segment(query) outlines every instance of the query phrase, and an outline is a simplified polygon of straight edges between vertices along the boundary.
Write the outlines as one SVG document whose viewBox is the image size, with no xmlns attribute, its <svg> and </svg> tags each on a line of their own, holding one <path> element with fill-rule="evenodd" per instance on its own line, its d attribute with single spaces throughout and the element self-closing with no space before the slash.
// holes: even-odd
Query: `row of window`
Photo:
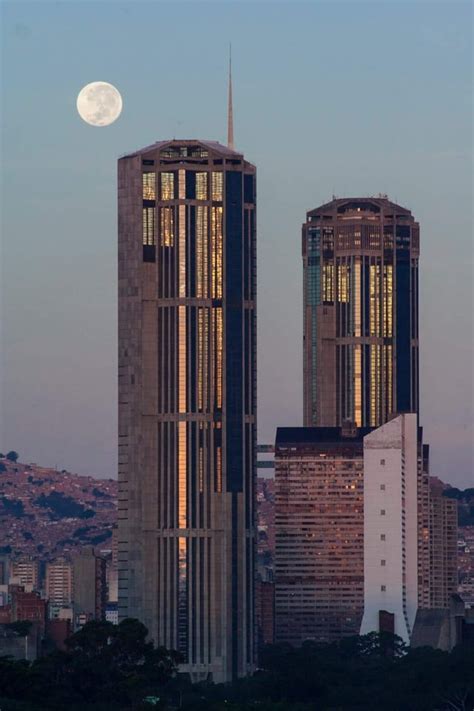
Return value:
<svg viewBox="0 0 474 711">
<path fill-rule="evenodd" d="M 190 195 L 192 189 L 180 190 L 182 194 L 178 196 L 176 192 L 175 172 L 162 172 L 158 174 L 159 180 L 159 193 L 160 199 L 165 201 L 174 199 L 180 197 L 190 197 L 197 200 L 204 200 L 223 201 L 223 171 L 217 171 L 215 172 L 188 172 L 188 175 L 194 178 L 194 194 Z M 157 194 L 157 174 L 154 172 L 144 172 L 142 175 L 142 192 L 143 200 L 156 200 Z M 178 171 L 183 174 L 186 171 Z"/>
</svg>

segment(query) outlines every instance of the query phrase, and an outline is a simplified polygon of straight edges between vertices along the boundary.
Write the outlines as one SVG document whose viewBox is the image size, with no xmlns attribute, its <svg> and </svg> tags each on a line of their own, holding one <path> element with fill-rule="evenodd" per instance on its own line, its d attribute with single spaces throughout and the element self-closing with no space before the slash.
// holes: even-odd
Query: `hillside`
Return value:
<svg viewBox="0 0 474 711">
<path fill-rule="evenodd" d="M 67 555 L 80 545 L 100 545 L 111 537 L 113 525 L 116 521 L 117 497 L 117 482 L 113 480 L 102 480 L 39 466 L 33 463 L 27 464 L 2 458 L 0 462 L 0 554 L 27 555 L 47 560 L 62 555 Z"/>
</svg>

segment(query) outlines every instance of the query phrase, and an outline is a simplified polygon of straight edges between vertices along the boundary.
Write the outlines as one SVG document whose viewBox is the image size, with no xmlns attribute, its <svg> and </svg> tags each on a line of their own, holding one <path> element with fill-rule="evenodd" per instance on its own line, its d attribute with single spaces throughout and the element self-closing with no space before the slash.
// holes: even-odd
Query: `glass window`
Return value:
<svg viewBox="0 0 474 711">
<path fill-rule="evenodd" d="M 163 172 L 161 175 L 161 200 L 170 200 L 174 199 L 174 173 L 167 173 Z"/>
<path fill-rule="evenodd" d="M 156 200 L 156 188 L 155 190 L 156 177 L 154 172 L 144 172 L 142 175 L 143 199 L 146 200 Z"/>
<path fill-rule="evenodd" d="M 223 197 L 223 172 L 219 171 L 220 172 L 212 172 L 212 200 L 217 201 L 222 201 Z"/>
<path fill-rule="evenodd" d="M 173 246 L 174 242 L 174 218 L 173 207 L 163 207 L 160 211 L 160 240 L 162 245 L 167 246 Z"/>
<path fill-rule="evenodd" d="M 207 200 L 208 196 L 208 176 L 206 172 L 200 172 L 196 174 L 196 199 L 201 200 Z"/>
<path fill-rule="evenodd" d="M 147 207 L 143 209 L 143 245 L 155 245 L 154 228 L 154 223 L 155 207 Z"/>
</svg>

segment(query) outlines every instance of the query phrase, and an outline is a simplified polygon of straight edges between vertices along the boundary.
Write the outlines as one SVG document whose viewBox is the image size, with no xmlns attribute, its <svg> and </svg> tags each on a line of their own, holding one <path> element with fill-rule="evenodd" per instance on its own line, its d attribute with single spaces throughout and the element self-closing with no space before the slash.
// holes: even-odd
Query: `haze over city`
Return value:
<svg viewBox="0 0 474 711">
<path fill-rule="evenodd" d="M 1 447 L 18 449 L 23 460 L 115 479 L 117 470 L 116 157 L 161 139 L 198 137 L 225 141 L 228 44 L 233 43 L 235 144 L 258 169 L 258 441 L 274 442 L 276 426 L 302 424 L 302 284 L 301 227 L 307 211 L 336 197 L 386 194 L 412 211 L 420 226 L 420 321 L 421 423 L 431 448 L 431 472 L 456 487 L 473 485 L 472 165 L 470 52 L 472 48 L 470 3 L 362 3 L 3 3 L 3 56 L 9 69 L 3 78 L 2 412 Z M 121 117 L 107 129 L 92 128 L 80 120 L 74 104 L 80 88 L 93 80 L 111 81 L 120 91 L 125 105 Z"/>
</svg>

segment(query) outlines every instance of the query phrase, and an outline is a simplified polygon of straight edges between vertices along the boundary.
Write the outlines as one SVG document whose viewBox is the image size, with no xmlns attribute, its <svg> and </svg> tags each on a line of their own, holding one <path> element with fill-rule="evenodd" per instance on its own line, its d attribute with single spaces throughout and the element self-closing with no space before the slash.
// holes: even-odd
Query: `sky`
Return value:
<svg viewBox="0 0 474 711">
<path fill-rule="evenodd" d="M 0 450 L 16 449 L 23 460 L 103 477 L 116 477 L 117 369 L 117 265 L 116 160 L 121 154 L 169 137 L 225 140 L 228 45 L 233 47 L 235 145 L 258 169 L 258 354 L 259 442 L 273 442 L 276 426 L 302 425 L 302 283 L 301 228 L 306 212 L 332 197 L 384 194 L 412 210 L 421 227 L 420 288 L 421 423 L 431 448 L 431 473 L 456 486 L 474 486 L 473 408 L 472 73 L 472 5 L 468 2 L 411 1 L 345 2 L 129 2 L 2 2 L 2 111 L 1 397 Z M 125 103 L 121 117 L 108 128 L 93 128 L 79 119 L 74 102 L 81 87 L 99 79 L 118 87 Z"/>
</svg>

